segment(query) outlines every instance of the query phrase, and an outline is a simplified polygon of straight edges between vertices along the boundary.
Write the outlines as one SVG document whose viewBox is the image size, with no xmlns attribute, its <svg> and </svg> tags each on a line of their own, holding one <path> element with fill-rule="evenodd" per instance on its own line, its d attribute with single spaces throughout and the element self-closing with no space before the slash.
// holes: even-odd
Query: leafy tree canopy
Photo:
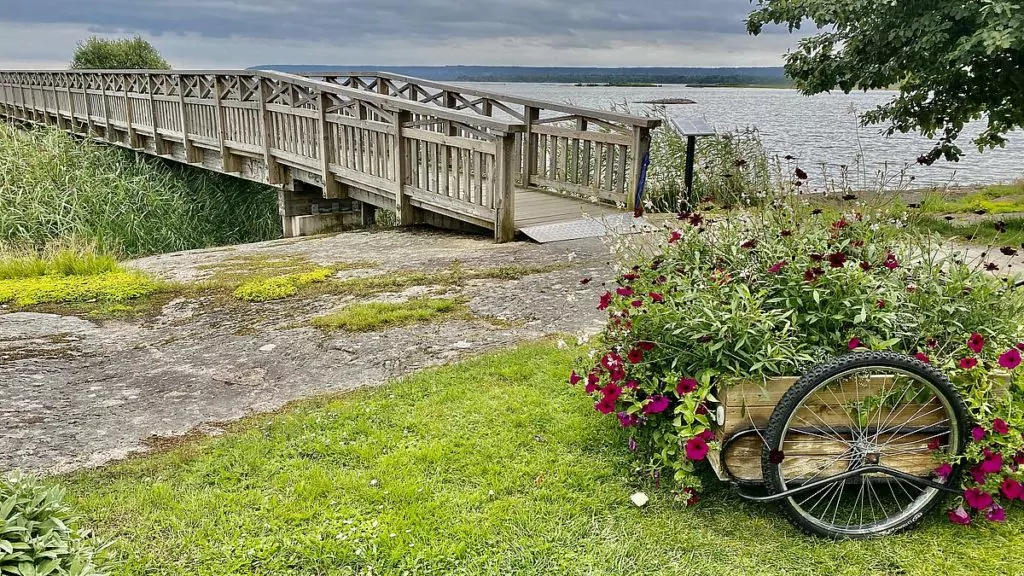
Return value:
<svg viewBox="0 0 1024 576">
<path fill-rule="evenodd" d="M 818 26 L 818 34 L 800 40 L 798 49 L 786 55 L 786 71 L 805 94 L 817 94 L 838 88 L 845 91 L 898 87 L 900 93 L 891 101 L 863 115 L 864 124 L 889 123 L 886 133 L 918 131 L 930 138 L 937 139 L 935 147 L 918 161 L 930 164 L 941 157 L 958 161 L 962 151 L 955 143 L 966 123 L 986 117 L 988 125 L 974 141 L 980 150 L 1005 145 L 1007 132 L 1024 125 L 1024 4 L 1018 0 L 759 0 L 747 23 L 748 32 L 757 36 L 768 24 L 783 24 L 793 33 L 807 20 Z"/>
<path fill-rule="evenodd" d="M 158 69 L 167 70 L 171 69 L 169 63 L 162 57 L 154 46 L 140 36 L 110 40 L 92 36 L 78 44 L 70 68 L 79 69 Z"/>
</svg>

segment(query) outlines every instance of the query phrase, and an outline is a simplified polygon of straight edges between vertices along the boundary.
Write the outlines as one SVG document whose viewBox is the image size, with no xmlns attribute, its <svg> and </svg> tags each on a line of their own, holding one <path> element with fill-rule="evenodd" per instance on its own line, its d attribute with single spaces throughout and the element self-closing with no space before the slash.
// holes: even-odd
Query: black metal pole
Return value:
<svg viewBox="0 0 1024 576">
<path fill-rule="evenodd" d="M 696 136 L 687 136 L 687 146 L 685 164 L 685 192 L 686 196 L 684 201 L 687 205 L 684 208 L 688 210 L 695 209 L 697 205 L 697 200 L 694 196 L 693 186 L 694 172 L 694 166 L 696 142 Z"/>
</svg>

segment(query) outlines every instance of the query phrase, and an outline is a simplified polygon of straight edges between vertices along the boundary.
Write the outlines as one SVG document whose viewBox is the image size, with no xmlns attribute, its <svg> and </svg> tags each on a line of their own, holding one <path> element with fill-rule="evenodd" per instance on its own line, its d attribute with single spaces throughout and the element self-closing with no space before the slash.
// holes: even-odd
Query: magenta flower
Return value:
<svg viewBox="0 0 1024 576">
<path fill-rule="evenodd" d="M 896 270 L 900 265 L 896 257 L 892 252 L 888 252 L 886 258 L 883 263 L 884 266 L 890 270 Z"/>
<path fill-rule="evenodd" d="M 692 378 L 686 378 L 684 377 L 679 380 L 676 387 L 676 391 L 679 396 L 682 396 L 694 392 L 698 387 L 698 382 Z"/>
<path fill-rule="evenodd" d="M 1019 350 L 1024 351 L 1024 343 L 1018 343 L 1014 346 Z"/>
<path fill-rule="evenodd" d="M 648 415 L 662 413 L 668 408 L 670 401 L 666 396 L 661 395 L 657 395 L 651 397 L 648 403 L 644 405 L 642 412 Z"/>
<path fill-rule="evenodd" d="M 624 388 L 633 390 L 637 389 L 639 385 L 637 381 L 633 380 L 629 380 L 625 385 Z"/>
<path fill-rule="evenodd" d="M 677 230 L 673 230 L 670 235 L 668 242 L 669 244 L 673 244 L 682 238 L 682 234 Z"/>
<path fill-rule="evenodd" d="M 846 228 L 848 225 L 848 223 L 844 218 L 832 223 L 832 228 L 839 230 Z"/>
<path fill-rule="evenodd" d="M 999 356 L 999 365 L 1004 368 L 1012 370 L 1018 367 L 1021 363 L 1021 354 L 1016 348 L 1012 348 Z"/>
<path fill-rule="evenodd" d="M 924 363 L 930 363 L 930 359 L 926 354 L 919 352 L 915 354 L 915 358 L 920 361 Z"/>
<path fill-rule="evenodd" d="M 974 332 L 970 337 L 967 342 L 968 348 L 972 350 L 976 354 L 981 352 L 983 348 L 985 342 L 984 338 L 981 334 Z"/>
<path fill-rule="evenodd" d="M 987 475 L 997 473 L 1002 469 L 1003 463 L 1002 455 L 998 453 L 986 452 L 986 457 L 980 464 L 978 467 L 981 472 Z"/>
<path fill-rule="evenodd" d="M 631 287 L 620 287 L 615 291 L 619 296 L 626 297 L 630 297 L 635 293 Z"/>
<path fill-rule="evenodd" d="M 987 508 L 993 504 L 993 500 L 992 495 L 984 491 L 980 487 L 975 487 L 964 491 L 964 497 L 968 505 L 973 509 L 980 510 Z"/>
<path fill-rule="evenodd" d="M 949 521 L 954 524 L 961 525 L 969 525 L 971 521 L 970 514 L 961 506 L 956 509 L 948 511 L 948 515 Z"/>
<path fill-rule="evenodd" d="M 612 297 L 611 293 L 606 291 L 600 298 L 600 301 L 598 306 L 598 310 L 604 311 L 609 307 L 611 303 Z"/>
<path fill-rule="evenodd" d="M 776 274 L 780 272 L 782 268 L 788 265 L 788 262 L 783 260 L 776 263 L 769 268 L 768 271 L 769 274 Z"/>
<path fill-rule="evenodd" d="M 619 412 L 617 416 L 619 420 L 621 427 L 626 428 L 636 426 L 640 419 L 635 415 L 624 412 Z"/>
<path fill-rule="evenodd" d="M 1001 435 L 1005 435 L 1009 433 L 1009 426 L 1002 418 L 997 418 L 993 421 L 992 430 Z"/>
<path fill-rule="evenodd" d="M 979 426 L 974 426 L 971 431 L 972 438 L 975 442 L 979 442 L 984 439 L 986 433 L 985 429 Z"/>
<path fill-rule="evenodd" d="M 700 502 L 700 497 L 693 488 L 687 487 L 682 490 L 682 496 L 684 500 L 684 504 L 687 506 L 691 506 L 696 504 Z"/>
<path fill-rule="evenodd" d="M 858 338 L 852 338 L 848 344 L 848 350 L 854 350 L 861 347 L 862 341 Z"/>
<path fill-rule="evenodd" d="M 633 301 L 631 303 L 634 308 L 641 308 L 644 304 L 645 303 L 641 300 L 638 299 Z"/>
<path fill-rule="evenodd" d="M 976 466 L 970 470 L 970 473 L 974 482 L 977 484 L 984 484 L 986 481 L 986 477 L 985 473 L 980 470 L 980 466 Z"/>
<path fill-rule="evenodd" d="M 1024 487 L 1017 480 L 1010 478 L 1005 478 L 1000 485 L 1000 490 L 1004 497 L 1011 501 L 1019 499 L 1024 495 Z"/>
<path fill-rule="evenodd" d="M 927 446 L 928 450 L 933 452 L 939 449 L 942 445 L 942 438 L 935 438 L 928 442 Z"/>
<path fill-rule="evenodd" d="M 976 367 L 978 363 L 977 359 L 970 357 L 964 357 L 959 362 L 959 368 L 966 370 L 970 370 Z"/>
<path fill-rule="evenodd" d="M 1005 522 L 1005 509 L 1001 506 L 995 503 L 992 507 L 987 510 L 986 515 L 986 519 L 992 522 Z"/>
<path fill-rule="evenodd" d="M 705 440 L 698 436 L 690 439 L 686 442 L 685 449 L 687 458 L 693 461 L 700 461 L 705 459 L 709 450 L 708 444 Z"/>
<path fill-rule="evenodd" d="M 607 398 L 611 398 L 613 401 L 618 400 L 622 393 L 623 389 L 614 383 L 610 383 L 601 389 L 602 394 Z"/>
<path fill-rule="evenodd" d="M 716 438 L 715 433 L 710 430 L 706 430 L 698 436 L 706 442 L 713 442 Z"/>
<path fill-rule="evenodd" d="M 615 412 L 616 404 L 616 400 L 606 396 L 599 401 L 595 404 L 595 409 L 599 412 L 606 415 L 610 414 Z"/>
<path fill-rule="evenodd" d="M 571 374 L 569 381 L 571 385 L 575 386 L 576 385 L 580 382 L 582 381 L 582 377 L 576 373 L 575 369 Z"/>
<path fill-rule="evenodd" d="M 652 342 L 644 341 L 640 341 L 635 345 L 640 349 L 645 352 L 649 352 L 655 348 L 655 344 Z"/>
<path fill-rule="evenodd" d="M 841 252 L 837 252 L 828 255 L 827 258 L 830 264 L 830 268 L 843 268 L 847 260 L 847 256 Z"/>
<path fill-rule="evenodd" d="M 610 371 L 619 368 L 623 365 L 623 358 L 614 352 L 609 352 L 602 357 L 601 363 L 604 368 Z"/>
<path fill-rule="evenodd" d="M 650 291 L 649 296 L 654 303 L 663 303 L 664 301 L 664 296 L 660 293 L 655 292 L 651 292 Z"/>
<path fill-rule="evenodd" d="M 942 463 L 939 467 L 934 470 L 935 475 L 939 478 L 944 481 L 949 478 L 953 471 L 952 466 L 948 463 Z"/>
<path fill-rule="evenodd" d="M 642 362 L 644 358 L 644 352 L 638 348 L 635 348 L 628 353 L 627 358 L 630 363 L 636 364 Z"/>
</svg>

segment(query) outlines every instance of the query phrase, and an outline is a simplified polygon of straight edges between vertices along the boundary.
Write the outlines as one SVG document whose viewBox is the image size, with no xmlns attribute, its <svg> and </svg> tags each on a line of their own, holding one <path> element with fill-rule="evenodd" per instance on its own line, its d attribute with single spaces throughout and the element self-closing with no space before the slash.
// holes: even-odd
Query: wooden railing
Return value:
<svg viewBox="0 0 1024 576">
<path fill-rule="evenodd" d="M 496 117 L 523 124 L 525 128 L 515 139 L 513 159 L 517 183 L 522 186 L 537 186 L 591 196 L 632 209 L 641 192 L 642 176 L 649 152 L 651 131 L 661 123 L 659 119 L 585 108 L 408 77 L 395 74 L 372 72 L 320 72 L 298 74 L 349 88 L 396 96 L 442 109 L 468 112 L 482 118 Z"/>
<path fill-rule="evenodd" d="M 514 234 L 515 156 L 520 134 L 530 130 L 523 124 L 436 106 L 382 91 L 375 92 L 276 72 L 249 71 L 0 71 L 0 114 L 10 118 L 56 125 L 67 131 L 274 185 L 286 184 L 285 172 L 310 175 L 323 187 L 325 197 L 350 196 L 379 206 L 385 201 L 395 208 L 399 223 L 411 222 L 413 206 L 492 229 L 499 241 L 510 240 Z"/>
</svg>

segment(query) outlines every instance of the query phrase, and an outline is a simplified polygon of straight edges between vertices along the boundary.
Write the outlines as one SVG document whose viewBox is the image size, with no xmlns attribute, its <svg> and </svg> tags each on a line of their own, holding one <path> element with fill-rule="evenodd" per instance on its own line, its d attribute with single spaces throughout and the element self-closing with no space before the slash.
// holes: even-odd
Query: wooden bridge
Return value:
<svg viewBox="0 0 1024 576">
<path fill-rule="evenodd" d="M 641 193 L 652 130 L 660 120 L 525 98 L 390 74 L 363 72 L 294 75 L 266 71 L 0 71 L 0 115 L 15 120 L 54 125 L 68 132 L 277 187 L 286 236 L 314 233 L 337 221 L 337 215 L 321 213 L 341 203 L 361 206 L 364 222 L 378 207 L 394 211 L 399 225 L 422 223 L 460 229 L 468 227 L 492 230 L 496 241 L 510 241 L 517 232 L 580 219 L 583 212 L 598 216 L 631 212 Z"/>
</svg>

